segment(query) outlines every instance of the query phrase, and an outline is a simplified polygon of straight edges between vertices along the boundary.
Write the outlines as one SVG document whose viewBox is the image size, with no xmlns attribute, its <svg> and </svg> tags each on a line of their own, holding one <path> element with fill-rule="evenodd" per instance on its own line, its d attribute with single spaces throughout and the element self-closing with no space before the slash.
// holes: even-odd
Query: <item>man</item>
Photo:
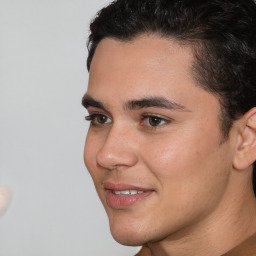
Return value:
<svg viewBox="0 0 256 256">
<path fill-rule="evenodd" d="M 88 67 L 90 74 L 88 89 L 82 100 L 90 115 L 85 118 L 91 122 L 86 141 L 84 157 L 86 165 L 93 179 L 96 189 L 108 215 L 112 235 L 119 243 L 133 246 L 144 245 L 139 255 L 152 255 L 157 256 L 172 255 L 176 256 L 201 255 L 215 256 L 224 255 L 256 255 L 256 202 L 253 186 L 253 166 L 256 159 L 256 4 L 252 0 L 117 0 L 99 12 L 90 27 Z"/>
</svg>

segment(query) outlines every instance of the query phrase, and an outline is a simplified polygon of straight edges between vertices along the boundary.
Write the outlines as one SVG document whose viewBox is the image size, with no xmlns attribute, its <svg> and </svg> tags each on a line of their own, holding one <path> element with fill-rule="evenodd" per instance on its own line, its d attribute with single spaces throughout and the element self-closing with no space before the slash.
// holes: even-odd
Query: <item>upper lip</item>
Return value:
<svg viewBox="0 0 256 256">
<path fill-rule="evenodd" d="M 129 184 L 121 183 L 105 182 L 103 184 L 104 189 L 108 190 L 117 191 L 131 190 L 144 191 L 152 191 L 152 189 L 145 188 Z"/>
</svg>

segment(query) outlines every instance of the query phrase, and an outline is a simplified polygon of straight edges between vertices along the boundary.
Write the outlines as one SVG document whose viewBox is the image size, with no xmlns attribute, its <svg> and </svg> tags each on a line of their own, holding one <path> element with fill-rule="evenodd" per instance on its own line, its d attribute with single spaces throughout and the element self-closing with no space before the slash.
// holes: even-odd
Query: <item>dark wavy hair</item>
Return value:
<svg viewBox="0 0 256 256">
<path fill-rule="evenodd" d="M 195 61 L 193 68 L 194 75 L 202 88 L 216 95 L 219 99 L 222 108 L 220 118 L 223 138 L 228 138 L 229 132 L 234 120 L 235 120 L 252 108 L 256 106 L 256 3 L 252 0 L 116 0 L 106 7 L 99 11 L 90 26 L 90 34 L 88 42 L 88 47 L 89 53 L 87 61 L 87 67 L 89 71 L 91 62 L 98 44 L 103 38 L 111 38 L 123 41 L 129 41 L 139 35 L 144 34 L 153 33 L 165 38 L 173 38 L 177 41 L 183 44 L 189 44 L 194 51 Z M 256 166 L 254 162 L 253 179 L 253 184 L 256 195 Z"/>
</svg>

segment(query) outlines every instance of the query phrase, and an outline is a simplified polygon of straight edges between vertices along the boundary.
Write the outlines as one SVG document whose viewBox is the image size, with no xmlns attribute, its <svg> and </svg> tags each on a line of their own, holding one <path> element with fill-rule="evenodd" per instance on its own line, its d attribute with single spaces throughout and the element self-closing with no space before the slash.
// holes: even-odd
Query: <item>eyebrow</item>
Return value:
<svg viewBox="0 0 256 256">
<path fill-rule="evenodd" d="M 106 111 L 106 108 L 102 102 L 101 104 L 101 102 L 94 99 L 90 96 L 88 95 L 84 95 L 84 97 L 82 99 L 82 105 L 87 109 L 89 107 L 95 107 Z"/>
<path fill-rule="evenodd" d="M 124 109 L 131 110 L 135 110 L 152 107 L 162 108 L 172 110 L 185 111 L 189 111 L 186 107 L 177 103 L 173 101 L 171 101 L 163 97 L 147 97 L 136 100 L 131 100 L 126 103 L 125 102 Z M 85 95 L 82 100 L 82 105 L 86 108 L 90 107 L 94 107 L 107 111 L 107 109 L 102 102 L 99 101 L 94 99 L 94 98 L 89 95 Z"/>
<path fill-rule="evenodd" d="M 185 107 L 173 101 L 171 101 L 163 97 L 150 97 L 148 98 L 144 98 L 137 100 L 128 101 L 126 105 L 125 104 L 125 108 L 131 110 L 140 109 L 144 108 L 155 107 L 173 110 L 188 111 Z"/>
</svg>

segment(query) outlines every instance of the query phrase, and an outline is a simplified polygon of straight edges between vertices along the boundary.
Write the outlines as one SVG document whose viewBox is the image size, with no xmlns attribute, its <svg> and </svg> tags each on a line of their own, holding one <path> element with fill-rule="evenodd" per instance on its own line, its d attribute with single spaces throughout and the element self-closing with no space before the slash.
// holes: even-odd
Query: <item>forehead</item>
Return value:
<svg viewBox="0 0 256 256">
<path fill-rule="evenodd" d="M 175 40 L 163 38 L 155 35 L 144 35 L 127 42 L 120 41 L 108 38 L 101 41 L 97 48 L 91 64 L 90 75 L 88 89 L 88 94 L 102 101 L 106 101 L 110 102 L 114 98 L 121 102 L 137 98 L 157 96 L 167 96 L 171 99 L 179 102 L 191 104 L 195 103 L 195 96 L 197 101 L 204 98 L 209 93 L 198 86 L 197 82 L 193 76 L 193 66 L 194 60 L 193 51 L 191 47 L 187 45 L 181 45 Z"/>
<path fill-rule="evenodd" d="M 103 39 L 99 44 L 97 48 L 91 64 L 90 79 L 92 80 L 95 75 L 102 75 L 104 72 L 109 77 L 114 73 L 115 78 L 118 78 L 118 72 L 128 76 L 131 74 L 135 75 L 144 74 L 149 72 L 153 75 L 163 75 L 168 69 L 168 75 L 180 73 L 192 76 L 190 67 L 193 63 L 194 58 L 192 53 L 192 49 L 188 46 L 182 46 L 176 41 L 169 39 L 167 39 L 152 35 L 143 35 L 145 36 L 140 36 L 130 41 L 126 41 L 124 42 L 109 38 Z"/>
</svg>

